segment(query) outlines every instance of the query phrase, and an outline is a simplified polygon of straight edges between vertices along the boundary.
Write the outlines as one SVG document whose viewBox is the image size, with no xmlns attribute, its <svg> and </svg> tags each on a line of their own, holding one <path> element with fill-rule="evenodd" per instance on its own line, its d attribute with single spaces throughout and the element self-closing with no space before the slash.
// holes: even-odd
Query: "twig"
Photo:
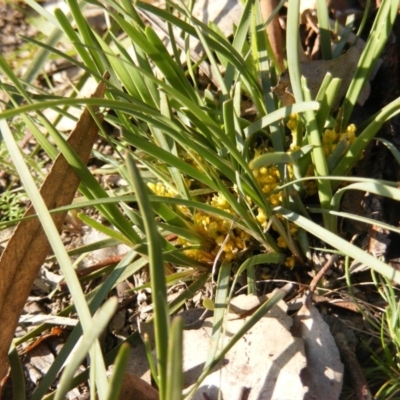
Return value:
<svg viewBox="0 0 400 400">
<path fill-rule="evenodd" d="M 316 275 L 310 284 L 309 289 L 309 296 L 312 296 L 319 282 L 333 264 L 338 258 L 339 256 L 335 254 L 330 257 L 330 258 Z"/>
</svg>

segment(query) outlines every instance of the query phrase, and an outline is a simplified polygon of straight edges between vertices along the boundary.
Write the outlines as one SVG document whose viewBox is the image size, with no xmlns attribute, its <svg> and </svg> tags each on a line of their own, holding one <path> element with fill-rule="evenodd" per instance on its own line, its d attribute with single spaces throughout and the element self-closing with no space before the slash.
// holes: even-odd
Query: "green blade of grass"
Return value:
<svg viewBox="0 0 400 400">
<path fill-rule="evenodd" d="M 305 111 L 306 129 L 306 133 L 308 140 L 308 144 L 312 146 L 311 154 L 312 164 L 317 181 L 318 187 L 318 195 L 322 209 L 328 210 L 332 196 L 332 191 L 330 182 L 326 180 L 318 180 L 318 176 L 325 176 L 329 175 L 328 167 L 321 140 L 321 135 L 319 131 L 315 113 L 311 110 Z M 333 221 L 329 214 L 323 214 L 324 222 L 324 226 L 329 229 L 333 229 Z M 302 77 L 304 95 L 306 100 L 311 100 L 311 96 L 306 84 L 306 79 Z"/>
<path fill-rule="evenodd" d="M 133 260 L 137 255 L 136 251 L 131 251 L 114 269 L 100 288 L 96 288 L 86 296 L 92 314 L 97 310 L 107 297 L 111 289 L 135 273 L 148 264 L 148 260 L 141 258 L 132 265 L 136 268 L 129 268 Z M 79 323 L 70 334 L 50 368 L 40 382 L 33 394 L 31 400 L 42 400 L 43 396 L 47 393 L 51 385 L 60 371 L 69 355 L 75 346 L 82 333 L 82 328 Z M 57 315 L 69 315 L 73 310 L 71 305 Z M 69 389 L 73 388 L 73 381 L 71 381 Z"/>
<path fill-rule="evenodd" d="M 321 48 L 322 58 L 325 60 L 332 60 L 331 39 L 330 25 L 329 21 L 328 8 L 327 4 L 325 0 L 317 0 L 316 4 L 317 6 L 317 10 L 318 24 L 321 43 Z"/>
<path fill-rule="evenodd" d="M 230 294 L 228 295 L 230 300 L 233 296 L 237 280 L 242 273 L 256 265 L 263 264 L 282 264 L 284 261 L 286 256 L 284 254 L 272 253 L 266 254 L 259 254 L 251 257 L 242 263 L 236 274 L 231 286 Z M 248 292 L 248 294 L 256 294 L 255 288 L 252 288 L 251 292 Z"/>
<path fill-rule="evenodd" d="M 119 399 L 124 377 L 128 363 L 131 346 L 130 347 L 129 343 L 124 342 L 120 347 L 117 355 L 115 359 L 114 368 L 112 374 L 110 378 L 109 387 L 109 391 L 106 397 L 106 400 L 115 400 Z"/>
<path fill-rule="evenodd" d="M 278 121 L 288 117 L 291 113 L 302 113 L 308 110 L 318 111 L 321 106 L 319 102 L 313 101 L 308 102 L 303 102 L 299 104 L 294 104 L 290 106 L 282 107 L 277 110 L 270 113 L 266 116 L 258 120 L 247 127 L 243 131 L 246 137 L 254 134 L 258 132 L 262 129 Z"/>
<path fill-rule="evenodd" d="M 344 111 L 342 121 L 341 130 L 345 129 L 352 113 L 353 109 L 362 90 L 375 68 L 384 47 L 388 39 L 398 12 L 399 0 L 383 0 L 379 8 L 364 49 L 351 82 L 342 106 Z"/>
<path fill-rule="evenodd" d="M 159 389 L 161 399 L 166 397 L 167 383 L 167 358 L 169 335 L 169 315 L 167 301 L 166 285 L 162 250 L 160 237 L 155 224 L 153 214 L 146 194 L 146 190 L 137 168 L 132 158 L 128 155 L 127 160 L 127 166 L 131 181 L 137 197 L 137 201 L 142 214 L 149 250 L 150 278 L 151 276 L 154 310 L 154 320 L 156 336 L 156 343 Z"/>
<path fill-rule="evenodd" d="M 80 364 L 86 356 L 90 349 L 97 340 L 109 322 L 116 311 L 118 304 L 118 300 L 116 297 L 112 297 L 99 309 L 93 318 L 90 328 L 84 332 L 81 340 L 74 351 L 74 356 L 69 361 L 61 377 L 56 396 L 55 395 L 55 400 L 63 400 L 69 389 L 69 385 L 74 375 Z M 106 391 L 100 396 L 105 399 L 109 390 L 107 385 L 105 387 Z M 107 379 L 106 376 L 102 379 Z"/>
<path fill-rule="evenodd" d="M 72 267 L 68 256 L 50 214 L 47 209 L 43 199 L 40 194 L 32 177 L 29 170 L 25 164 L 23 158 L 8 126 L 5 120 L 1 118 L 0 123 L 0 127 L 11 158 L 12 158 L 30 199 L 35 208 L 44 230 L 52 248 L 56 256 L 69 288 L 73 299 L 77 307 L 78 314 L 84 328 L 84 332 L 89 331 L 91 324 L 91 315 L 88 307 L 78 279 Z M 100 349 L 99 343 L 95 341 L 96 345 L 92 347 L 91 354 L 92 361 L 98 365 L 98 372 L 96 382 L 99 391 L 103 390 L 103 394 L 107 389 L 106 372 Z M 103 395 L 99 396 L 103 399 Z"/>
<path fill-rule="evenodd" d="M 318 238 L 323 238 L 324 242 L 343 253 L 356 260 L 366 265 L 377 272 L 399 284 L 400 282 L 400 272 L 395 270 L 396 269 L 369 254 L 335 234 L 306 218 L 296 213 L 278 206 L 275 210 L 281 215 L 288 220 L 299 226 L 311 234 Z"/>
<path fill-rule="evenodd" d="M 290 78 L 290 82 L 293 93 L 297 103 L 303 102 L 303 94 L 301 84 L 301 79 L 299 59 L 299 50 L 300 46 L 299 37 L 299 8 L 300 4 L 299 0 L 291 0 L 289 4 L 287 15 L 287 28 L 286 35 L 287 57 L 288 69 Z"/>
<path fill-rule="evenodd" d="M 204 367 L 205 371 L 209 365 L 213 364 L 214 359 L 218 349 L 220 337 L 223 331 L 224 322 L 225 316 L 227 309 L 227 300 L 229 284 L 229 280 L 231 269 L 231 263 L 224 261 L 221 266 L 219 272 L 218 279 L 216 287 L 215 302 L 212 333 L 209 351 Z"/>
<path fill-rule="evenodd" d="M 11 370 L 11 378 L 13 383 L 12 387 L 13 389 L 13 399 L 26 400 L 26 391 L 24 371 L 21 360 L 16 347 L 14 343 L 12 343 L 10 349 L 8 356 Z"/>
<path fill-rule="evenodd" d="M 183 321 L 181 317 L 177 316 L 172 320 L 170 334 L 168 357 L 167 385 L 166 400 L 178 400 L 182 399 L 182 395 L 183 383 L 184 383 L 182 367 L 183 361 Z"/>
<path fill-rule="evenodd" d="M 356 139 L 350 146 L 336 167 L 332 172 L 332 175 L 339 176 L 345 176 L 360 158 L 363 152 L 385 122 L 396 115 L 400 112 L 400 98 L 397 98 L 386 106 L 372 117 L 367 123 L 367 125 L 364 130 L 360 133 Z M 339 185 L 339 181 L 333 186 L 334 190 Z"/>
</svg>

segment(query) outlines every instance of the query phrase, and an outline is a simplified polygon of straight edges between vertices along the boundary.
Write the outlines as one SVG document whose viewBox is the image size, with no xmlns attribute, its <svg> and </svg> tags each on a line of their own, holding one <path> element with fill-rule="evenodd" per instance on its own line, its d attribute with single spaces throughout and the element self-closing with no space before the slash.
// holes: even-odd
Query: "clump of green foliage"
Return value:
<svg viewBox="0 0 400 400">
<path fill-rule="evenodd" d="M 258 1 L 247 1 L 231 42 L 193 16 L 184 3 L 167 3 L 171 9 L 160 9 L 146 3 L 123 0 L 90 1 L 103 9 L 111 22 L 110 28 L 103 36 L 93 30 L 82 14 L 83 3 L 67 0 L 71 16 L 58 9 L 52 17 L 34 5 L 56 28 L 46 44 L 31 40 L 42 49 L 25 76 L 29 84 L 38 73 L 47 55 L 54 54 L 65 58 L 84 70 L 79 88 L 90 75 L 100 82 L 107 71 L 111 74 L 105 99 L 56 98 L 44 95 L 39 99 L 31 96 L 26 82 L 19 80 L 0 57 L 0 66 L 27 104 L 19 107 L 19 98 L 5 86 L 14 106 L 0 113 L 2 121 L 20 115 L 44 150 L 53 158 L 59 149 L 75 168 L 82 181 L 80 192 L 85 198 L 78 207 L 96 207 L 115 230 L 103 226 L 85 215 L 80 216 L 83 222 L 107 234 L 112 242 L 118 241 L 130 245 L 133 250 L 93 295 L 90 305 L 92 314 L 119 281 L 149 264 L 154 302 L 157 362 L 152 371 L 162 399 L 183 399 L 180 363 L 182 327 L 180 321 L 170 324 L 169 317 L 219 268 L 216 297 L 223 306 L 215 315 L 213 339 L 217 344 L 229 297 L 227 282 L 234 267 L 241 273 L 247 271 L 248 293 L 255 293 L 255 266 L 259 264 L 284 264 L 291 268 L 311 261 L 310 237 L 322 238 L 327 250 L 335 249 L 346 257 L 358 260 L 380 274 L 400 283 L 400 274 L 382 260 L 377 259 L 341 237 L 337 231 L 337 217 L 356 218 L 339 212 L 340 199 L 347 190 L 362 190 L 396 199 L 400 198 L 397 183 L 354 178 L 349 173 L 384 123 L 400 111 L 399 99 L 391 103 L 356 129 L 350 123 L 354 104 L 382 52 L 397 13 L 397 1 L 383 1 L 352 81 L 338 113 L 332 110 L 341 80 L 327 74 L 315 99 L 311 98 L 306 81 L 300 74 L 298 47 L 299 1 L 290 1 L 288 10 L 287 63 L 295 104 L 284 106 L 272 91 L 278 79 Z M 55 126 L 41 114 L 41 110 L 50 107 L 68 115 L 68 108 L 84 104 L 101 106 L 107 122 L 121 132 L 121 138 L 110 138 L 100 125 L 101 135 L 119 149 L 113 157 L 100 156 L 117 169 L 129 184 L 130 193 L 119 196 L 103 189 L 85 167 L 74 164 L 74 155 Z M 74 342 L 80 335 L 78 326 L 54 365 L 35 391 L 32 400 L 41 398 L 57 375 Z M 99 399 L 106 399 L 111 391 L 104 375 L 104 361 L 100 355 L 98 373 L 90 376 L 93 399 L 97 386 Z M 152 15 L 169 32 L 172 54 L 150 26 L 143 24 L 141 15 Z M 175 302 L 167 304 L 166 287 L 178 280 L 187 280 L 191 285 Z M 236 335 L 220 353 L 214 345 L 198 384 L 237 339 Z M 326 20 L 326 2 L 318 1 L 324 55 L 329 57 Z M 189 38 L 199 40 L 208 64 L 190 59 Z M 243 93 L 252 99 L 256 112 L 254 120 L 245 119 L 240 108 Z M 71 385 L 75 364 L 69 364 L 55 398 L 61 398 Z M 57 50 L 54 43 L 62 38 L 72 43 L 78 57 L 74 58 Z M 215 87 L 201 87 L 198 77 L 198 67 L 207 69 Z M 280 293 L 256 313 L 246 326 L 253 324 L 284 294 Z M 83 334 L 95 340 L 101 333 L 94 323 L 92 328 L 85 326 Z M 318 207 L 309 210 L 306 200 L 311 191 L 318 197 Z M 111 317 L 115 304 L 104 305 L 104 323 Z M 178 267 L 166 280 L 164 268 L 166 262 Z M 90 347 L 87 341 L 79 347 L 84 355 Z M 322 225 L 314 221 L 313 214 L 322 214 Z M 60 264 L 67 266 L 71 261 L 62 254 Z M 88 308 L 74 298 L 78 310 Z M 39 127 L 45 127 L 52 140 L 48 138 Z M 375 220 L 364 218 L 363 222 L 380 224 Z M 66 277 L 69 286 L 80 285 Z M 176 243 L 168 240 L 171 234 L 177 237 Z M 388 30 L 375 33 L 384 24 Z M 397 227 L 386 228 L 398 232 Z"/>
</svg>

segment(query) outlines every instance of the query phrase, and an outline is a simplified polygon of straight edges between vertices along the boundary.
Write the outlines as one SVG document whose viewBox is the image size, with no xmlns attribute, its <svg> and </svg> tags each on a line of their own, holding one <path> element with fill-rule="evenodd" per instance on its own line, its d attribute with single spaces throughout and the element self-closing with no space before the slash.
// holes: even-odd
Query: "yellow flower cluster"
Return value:
<svg viewBox="0 0 400 400">
<path fill-rule="evenodd" d="M 147 184 L 148 186 L 156 195 L 166 197 L 173 197 L 177 194 L 176 193 L 173 189 L 169 187 L 167 188 L 165 184 L 161 182 L 157 182 L 156 184 L 150 182 L 150 183 Z"/>
<path fill-rule="evenodd" d="M 322 143 L 324 152 L 327 157 L 331 155 L 336 148 L 339 143 L 344 140 L 348 141 L 349 145 L 353 143 L 355 139 L 356 127 L 354 124 L 349 125 L 344 133 L 338 133 L 334 130 L 326 129 L 322 137 Z"/>
<path fill-rule="evenodd" d="M 258 169 L 253 170 L 254 175 L 261 188 L 261 189 L 264 194 L 268 194 L 279 186 L 280 182 L 280 174 L 277 166 L 273 165 L 268 167 L 262 167 Z M 268 198 L 269 202 L 274 206 L 279 206 L 282 202 L 282 191 L 277 193 L 271 194 Z"/>
<path fill-rule="evenodd" d="M 289 268 L 291 269 L 295 267 L 296 265 L 296 258 L 293 256 L 289 256 L 291 257 L 287 257 L 285 261 L 285 265 Z"/>
<path fill-rule="evenodd" d="M 298 114 L 294 113 L 292 113 L 291 115 L 290 113 L 289 119 L 286 125 L 292 132 L 295 132 L 297 130 L 298 122 L 298 118 L 299 118 Z"/>
<path fill-rule="evenodd" d="M 228 261 L 234 260 L 239 252 L 246 249 L 251 238 L 251 236 L 239 228 L 231 228 L 231 221 L 223 220 L 215 216 L 205 214 L 200 211 L 194 214 L 193 219 L 194 228 L 208 241 L 210 245 L 208 249 L 202 250 L 194 250 L 190 249 L 184 251 L 187 255 L 200 261 L 210 262 L 214 260 L 221 247 L 223 251 L 221 259 Z M 233 214 L 233 211 L 225 197 L 219 194 L 213 196 L 209 203 L 215 207 Z"/>
<path fill-rule="evenodd" d="M 263 193 L 267 194 L 275 189 L 279 186 L 280 182 L 280 174 L 278 168 L 273 165 L 269 167 L 263 167 L 259 169 L 253 171 L 254 176 L 260 185 Z M 258 207 L 256 218 L 263 228 L 266 229 L 268 225 L 268 218 L 264 210 Z M 282 202 L 282 198 L 283 194 L 281 191 L 277 193 L 271 194 L 268 198 L 269 202 L 274 206 L 279 206 Z M 292 269 L 295 265 L 296 261 L 295 257 L 288 257 L 286 261 L 285 260 L 285 265 Z M 282 248 L 288 248 L 287 244 L 283 237 L 279 236 L 277 240 L 278 246 Z M 290 223 L 290 233 L 293 237 L 297 231 L 297 228 L 294 224 Z"/>
<path fill-rule="evenodd" d="M 350 124 L 344 133 L 339 133 L 332 129 L 326 129 L 322 136 L 322 145 L 325 156 L 328 157 L 332 154 L 337 147 L 339 143 L 345 140 L 351 145 L 355 139 L 356 127 L 354 124 Z M 291 131 L 293 135 L 294 135 L 298 127 L 298 120 L 299 116 L 296 114 L 291 114 L 286 125 Z M 317 185 L 315 181 L 310 181 L 305 184 L 305 187 L 309 196 L 314 195 L 317 191 Z M 313 166 L 310 164 L 305 175 L 306 177 L 314 176 Z M 292 152 L 298 149 L 299 147 L 292 143 L 290 146 L 289 152 Z M 290 165 L 289 170 L 290 172 Z"/>
</svg>

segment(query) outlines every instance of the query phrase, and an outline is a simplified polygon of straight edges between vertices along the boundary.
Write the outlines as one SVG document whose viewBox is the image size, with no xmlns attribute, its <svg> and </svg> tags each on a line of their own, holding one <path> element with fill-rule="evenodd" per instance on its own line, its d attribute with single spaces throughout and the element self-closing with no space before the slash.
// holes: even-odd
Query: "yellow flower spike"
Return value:
<svg viewBox="0 0 400 400">
<path fill-rule="evenodd" d="M 271 167 L 273 172 L 273 174 L 276 178 L 278 182 L 280 179 L 280 173 L 278 168 L 276 167 Z"/>
<path fill-rule="evenodd" d="M 262 192 L 266 194 L 270 192 L 272 190 L 273 190 L 271 185 L 266 184 L 266 186 L 265 184 L 262 188 Z"/>
<path fill-rule="evenodd" d="M 232 261 L 232 260 L 234 256 L 232 253 L 230 253 L 226 252 L 225 255 L 224 260 L 228 262 L 231 261 Z"/>
<path fill-rule="evenodd" d="M 236 248 L 241 250 L 245 248 L 245 245 L 242 239 L 238 238 L 235 239 L 235 244 Z"/>
<path fill-rule="evenodd" d="M 208 227 L 208 233 L 210 237 L 215 239 L 218 235 L 218 223 L 215 221 L 214 221 L 210 223 Z"/>
<path fill-rule="evenodd" d="M 277 240 L 277 245 L 282 248 L 287 248 L 287 244 L 285 240 L 280 236 L 279 236 Z"/>
<path fill-rule="evenodd" d="M 274 194 L 269 197 L 269 201 L 273 206 L 277 206 L 281 204 L 281 198 L 279 194 Z"/>
<path fill-rule="evenodd" d="M 276 178 L 272 175 L 270 174 L 266 176 L 265 176 L 263 180 L 266 183 L 274 183 L 276 182 Z"/>
<path fill-rule="evenodd" d="M 357 129 L 355 125 L 356 124 L 351 124 L 347 127 L 346 132 L 350 134 L 354 134 L 356 133 L 356 129 Z"/>
<path fill-rule="evenodd" d="M 296 263 L 296 260 L 294 256 L 289 256 L 291 257 L 286 258 L 285 263 L 286 266 L 291 269 L 295 267 Z"/>
<path fill-rule="evenodd" d="M 289 148 L 289 149 L 288 153 L 292 153 L 298 150 L 300 150 L 301 147 L 292 143 Z"/>
<path fill-rule="evenodd" d="M 234 244 L 231 239 L 230 239 L 225 243 L 224 247 L 224 251 L 227 252 L 232 253 L 238 250 L 236 249 L 235 248 Z"/>
<path fill-rule="evenodd" d="M 286 125 L 290 131 L 294 132 L 295 130 L 296 132 L 297 126 L 297 121 L 289 120 Z"/>
<path fill-rule="evenodd" d="M 334 130 L 331 130 L 329 133 L 329 138 L 331 142 L 333 142 L 337 141 L 338 135 Z"/>
<path fill-rule="evenodd" d="M 267 220 L 267 217 L 263 209 L 258 208 L 258 213 L 256 217 L 256 218 L 260 224 L 264 224 Z"/>
<path fill-rule="evenodd" d="M 298 227 L 292 223 L 290 221 L 289 226 L 289 230 L 292 235 L 293 235 L 298 231 Z"/>
<path fill-rule="evenodd" d="M 292 113 L 291 115 L 290 113 L 289 119 L 286 125 L 288 128 L 289 129 L 293 132 L 297 130 L 298 120 L 297 114 Z"/>
<path fill-rule="evenodd" d="M 221 246 L 225 239 L 226 238 L 222 235 L 219 235 L 219 236 L 215 238 L 215 241 L 217 245 Z"/>
</svg>

